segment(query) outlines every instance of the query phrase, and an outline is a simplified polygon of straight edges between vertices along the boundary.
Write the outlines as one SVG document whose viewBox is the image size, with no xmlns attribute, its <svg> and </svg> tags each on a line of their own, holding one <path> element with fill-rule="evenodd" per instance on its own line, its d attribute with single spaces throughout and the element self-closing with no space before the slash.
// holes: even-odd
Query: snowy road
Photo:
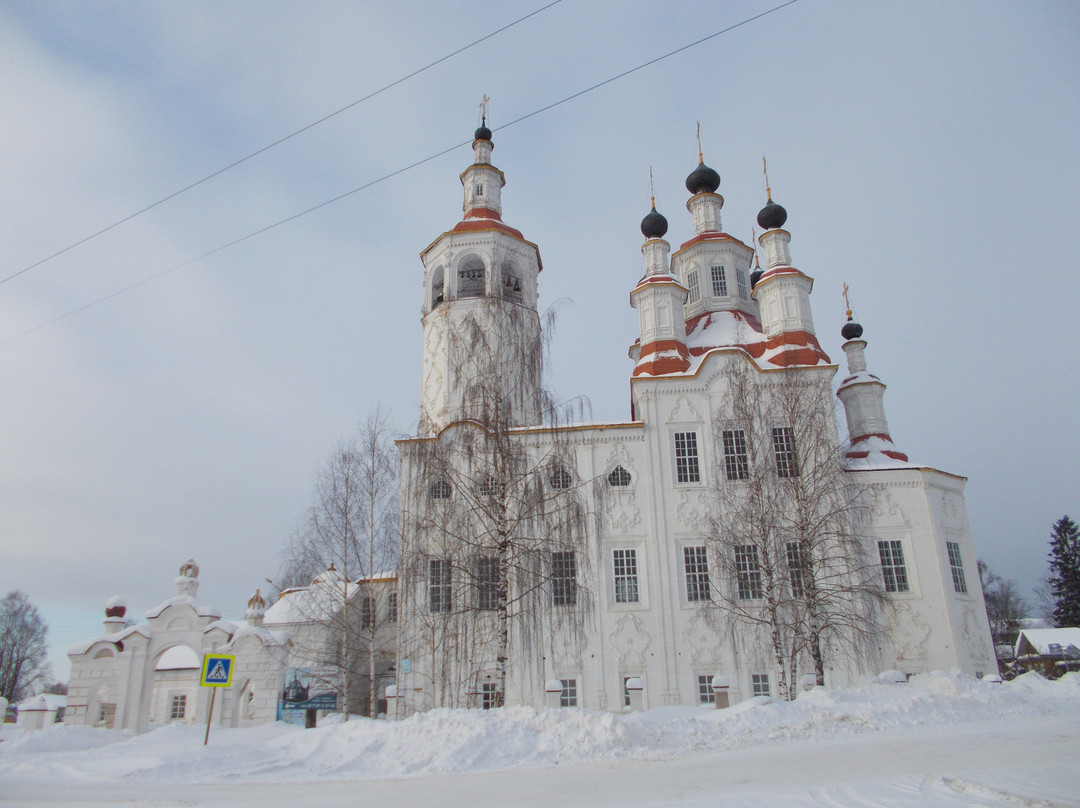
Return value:
<svg viewBox="0 0 1080 808">
<path fill-rule="evenodd" d="M 993 720 L 954 727 L 921 727 L 833 739 L 770 744 L 749 749 L 697 754 L 677 759 L 584 764 L 546 768 L 380 780 L 275 783 L 250 781 L 180 785 L 124 779 L 43 782 L 19 777 L 0 784 L 0 803 L 11 806 L 68 806 L 72 808 L 103 808 L 107 806 L 226 806 L 264 808 L 268 805 L 318 805 L 322 808 L 358 805 L 455 807 L 500 806 L 507 808 L 610 806 L 625 808 L 731 806 L 971 806 L 1080 806 L 1080 727 L 1074 716 L 1055 718 Z"/>
</svg>

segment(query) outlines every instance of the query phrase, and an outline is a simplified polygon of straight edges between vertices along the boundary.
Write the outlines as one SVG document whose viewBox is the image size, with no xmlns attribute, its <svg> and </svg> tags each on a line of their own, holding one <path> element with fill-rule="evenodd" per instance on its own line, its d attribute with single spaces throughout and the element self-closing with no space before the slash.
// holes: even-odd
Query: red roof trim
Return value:
<svg viewBox="0 0 1080 808">
<path fill-rule="evenodd" d="M 492 209 L 484 207 L 477 207 L 471 209 L 465 213 L 465 219 L 479 218 L 488 219 L 492 219 L 497 221 L 501 221 L 501 215 L 496 211 Z"/>
<path fill-rule="evenodd" d="M 525 240 L 521 232 L 505 224 L 498 220 L 486 219 L 466 219 L 454 226 L 450 232 L 470 232 L 488 230 L 496 230 L 510 235 L 523 241 Z"/>
</svg>

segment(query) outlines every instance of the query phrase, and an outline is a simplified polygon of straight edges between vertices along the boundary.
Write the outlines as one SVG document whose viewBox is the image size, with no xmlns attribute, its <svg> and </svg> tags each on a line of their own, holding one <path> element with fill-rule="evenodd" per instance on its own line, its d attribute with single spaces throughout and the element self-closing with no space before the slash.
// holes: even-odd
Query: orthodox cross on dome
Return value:
<svg viewBox="0 0 1080 808">
<path fill-rule="evenodd" d="M 771 202 L 771 189 L 768 176 L 767 169 L 767 164 L 766 157 L 763 155 L 762 159 L 763 163 L 763 172 L 766 186 L 767 198 Z"/>
<path fill-rule="evenodd" d="M 696 133 L 697 141 L 699 152 L 699 162 L 703 163 L 703 152 L 701 144 L 701 130 L 700 121 L 698 121 L 696 127 Z"/>
<path fill-rule="evenodd" d="M 655 193 L 654 188 L 653 169 L 650 165 L 649 173 L 650 187 L 650 191 L 651 207 L 655 210 Z"/>
<path fill-rule="evenodd" d="M 845 302 L 846 316 L 850 320 L 852 317 L 852 312 L 849 299 L 849 285 L 844 281 L 842 294 Z"/>
<path fill-rule="evenodd" d="M 487 106 L 490 100 L 490 99 L 486 94 L 482 95 L 482 99 L 479 106 L 482 116 L 482 125 L 486 125 Z"/>
</svg>

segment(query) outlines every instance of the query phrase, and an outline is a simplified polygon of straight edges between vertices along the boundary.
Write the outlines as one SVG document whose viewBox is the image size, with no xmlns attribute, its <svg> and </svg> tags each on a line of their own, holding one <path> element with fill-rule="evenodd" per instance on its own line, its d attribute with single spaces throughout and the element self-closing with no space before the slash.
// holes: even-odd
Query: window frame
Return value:
<svg viewBox="0 0 1080 808">
<path fill-rule="evenodd" d="M 719 264 L 710 265 L 710 270 L 712 289 L 714 297 L 728 297 L 728 290 L 725 265 Z"/>
<path fill-rule="evenodd" d="M 642 603 L 637 548 L 627 547 L 612 548 L 612 575 L 614 602 L 620 605 L 630 605 Z"/>
<path fill-rule="evenodd" d="M 795 478 L 800 476 L 797 447 L 794 430 L 791 426 L 784 425 L 782 426 L 772 426 L 771 431 L 776 474 L 779 478 L 786 479 Z"/>
<path fill-rule="evenodd" d="M 452 567 L 449 559 L 429 558 L 428 588 L 428 609 L 430 614 L 449 614 L 452 610 Z"/>
<path fill-rule="evenodd" d="M 171 693 L 170 697 L 169 716 L 168 721 L 184 721 L 186 717 L 187 693 Z"/>
<path fill-rule="evenodd" d="M 552 551 L 549 561 L 551 572 L 550 578 L 551 598 L 551 606 L 556 607 L 572 607 L 577 605 L 577 576 L 576 554 L 574 550 Z"/>
<path fill-rule="evenodd" d="M 768 673 L 751 673 L 751 692 L 754 697 L 760 696 L 771 697 L 771 686 Z"/>
<path fill-rule="evenodd" d="M 716 701 L 715 692 L 712 687 L 712 682 L 715 674 L 697 674 L 697 688 L 699 704 L 706 704 L 715 705 Z"/>
<path fill-rule="evenodd" d="M 805 541 L 800 540 L 786 541 L 785 558 L 788 575 L 788 582 L 792 598 L 800 599 L 805 596 L 806 588 L 805 574 L 807 570 Z"/>
<path fill-rule="evenodd" d="M 700 282 L 698 269 L 694 269 L 687 272 L 687 281 L 688 295 L 687 304 L 693 304 L 699 301 L 701 297 L 700 290 Z"/>
<path fill-rule="evenodd" d="M 562 688 L 560 695 L 560 708 L 571 708 L 578 707 L 578 691 L 577 678 L 561 678 L 560 681 Z"/>
<path fill-rule="evenodd" d="M 499 569 L 498 556 L 486 556 L 482 555 L 476 557 L 474 570 L 475 580 L 476 608 L 480 611 L 492 611 L 498 609 Z"/>
<path fill-rule="evenodd" d="M 756 544 L 736 544 L 734 548 L 734 557 L 736 577 L 736 599 L 741 600 L 760 600 L 764 594 L 761 571 L 760 550 Z"/>
<path fill-rule="evenodd" d="M 725 476 L 726 480 L 733 482 L 749 480 L 749 457 L 746 430 L 734 428 L 721 430 L 721 441 L 724 458 Z"/>
<path fill-rule="evenodd" d="M 701 455 L 697 429 L 693 430 L 672 432 L 675 467 L 675 480 L 677 485 L 698 485 L 702 484 L 701 473 Z"/>
<path fill-rule="evenodd" d="M 621 465 L 617 465 L 607 476 L 607 480 L 609 487 L 620 488 L 630 487 L 632 483 L 632 475 Z"/>
<path fill-rule="evenodd" d="M 954 541 L 946 541 L 946 546 L 954 588 L 954 591 L 959 594 L 969 594 L 967 586 L 959 543 Z"/>
<path fill-rule="evenodd" d="M 880 539 L 877 543 L 885 590 L 889 594 L 905 594 L 911 592 L 910 579 L 907 572 L 902 540 L 896 539 Z"/>
<path fill-rule="evenodd" d="M 682 556 L 684 580 L 684 593 L 687 603 L 707 603 L 712 601 L 711 594 L 711 583 L 707 545 L 700 545 L 688 544 L 682 546 Z"/>
</svg>

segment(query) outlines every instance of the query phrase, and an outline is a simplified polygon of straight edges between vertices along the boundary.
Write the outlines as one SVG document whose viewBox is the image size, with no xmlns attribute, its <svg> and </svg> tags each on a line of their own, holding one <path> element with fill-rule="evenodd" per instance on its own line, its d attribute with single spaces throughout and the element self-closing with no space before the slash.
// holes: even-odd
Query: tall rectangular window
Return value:
<svg viewBox="0 0 1080 808">
<path fill-rule="evenodd" d="M 967 590 L 966 581 L 963 568 L 959 545 L 957 542 L 946 542 L 954 587 L 955 592 L 966 594 Z"/>
<path fill-rule="evenodd" d="M 773 427 L 772 436 L 777 475 L 782 478 L 797 477 L 799 473 L 794 435 L 792 427 Z"/>
<path fill-rule="evenodd" d="M 688 273 L 687 277 L 688 287 L 688 303 L 695 303 L 700 297 L 699 272 L 695 270 Z"/>
<path fill-rule="evenodd" d="M 770 696 L 770 686 L 768 674 L 752 674 L 752 696 Z"/>
<path fill-rule="evenodd" d="M 552 602 L 553 606 L 571 606 L 576 604 L 576 560 L 574 551 L 560 551 L 551 553 L 551 580 Z"/>
<path fill-rule="evenodd" d="M 749 298 L 747 277 L 746 270 L 739 268 L 736 269 L 736 274 L 738 289 L 738 294 L 740 298 L 747 299 Z"/>
<path fill-rule="evenodd" d="M 713 674 L 697 675 L 699 704 L 715 704 L 715 694 L 712 686 Z"/>
<path fill-rule="evenodd" d="M 740 429 L 722 430 L 722 440 L 726 479 L 732 481 L 749 479 L 748 464 L 748 455 L 745 431 Z"/>
<path fill-rule="evenodd" d="M 493 610 L 497 608 L 499 583 L 499 569 L 498 558 L 493 556 L 481 556 L 476 559 L 475 577 L 476 585 L 477 608 L 481 610 Z"/>
<path fill-rule="evenodd" d="M 499 697 L 498 686 L 494 683 L 482 683 L 480 692 L 481 702 L 481 708 L 485 710 L 493 709 L 500 706 L 501 699 Z"/>
<path fill-rule="evenodd" d="M 805 549 L 803 543 L 799 541 L 787 542 L 786 549 L 786 557 L 791 594 L 795 598 L 803 598 L 805 591 L 804 576 L 806 567 L 804 555 Z"/>
<path fill-rule="evenodd" d="M 574 707 L 578 706 L 577 682 L 576 679 L 561 679 L 562 690 L 560 696 L 560 707 Z"/>
<path fill-rule="evenodd" d="M 430 559 L 429 564 L 429 612 L 434 613 L 449 613 L 451 609 L 451 566 L 449 560 L 441 559 Z"/>
<path fill-rule="evenodd" d="M 910 591 L 901 542 L 897 540 L 878 541 L 879 554 L 886 591 L 896 593 Z"/>
<path fill-rule="evenodd" d="M 375 613 L 374 600 L 371 596 L 366 596 L 361 599 L 361 629 L 369 629 L 373 627 L 375 623 Z"/>
<path fill-rule="evenodd" d="M 742 600 L 757 599 L 761 598 L 763 593 L 758 546 L 753 545 L 735 545 L 735 559 L 737 583 L 737 597 Z"/>
<path fill-rule="evenodd" d="M 675 459 L 676 465 L 676 479 L 678 483 L 700 483 L 700 475 L 696 432 L 676 432 L 674 436 Z"/>
<path fill-rule="evenodd" d="M 390 622 L 396 622 L 398 618 L 398 596 L 397 592 L 392 592 L 388 595 L 387 604 L 388 613 L 387 617 Z"/>
<path fill-rule="evenodd" d="M 616 603 L 635 603 L 639 601 L 638 575 L 636 561 L 636 549 L 616 549 L 613 556 L 614 566 L 614 586 Z"/>
<path fill-rule="evenodd" d="M 186 694 L 172 695 L 170 707 L 170 716 L 169 720 L 184 720 L 186 709 Z"/>
<path fill-rule="evenodd" d="M 711 268 L 711 278 L 713 290 L 713 296 L 727 296 L 728 292 L 724 265 L 713 265 Z"/>
<path fill-rule="evenodd" d="M 707 552 L 707 548 L 703 546 L 684 546 L 683 550 L 684 570 L 686 586 L 686 593 L 688 602 L 703 602 L 711 600 Z"/>
</svg>

